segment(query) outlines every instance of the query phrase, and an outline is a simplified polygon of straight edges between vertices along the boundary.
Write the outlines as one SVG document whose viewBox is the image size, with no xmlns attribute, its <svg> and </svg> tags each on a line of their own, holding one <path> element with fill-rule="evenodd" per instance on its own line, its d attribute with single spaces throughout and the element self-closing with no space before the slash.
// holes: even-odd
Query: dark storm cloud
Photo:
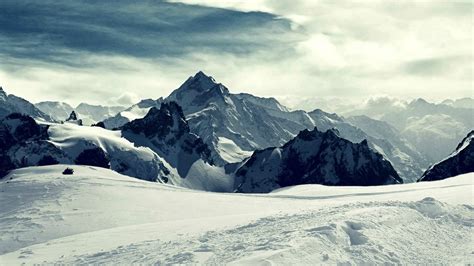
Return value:
<svg viewBox="0 0 474 266">
<path fill-rule="evenodd" d="M 27 59 L 74 65 L 80 63 L 77 54 L 86 53 L 105 55 L 121 55 L 150 58 L 177 57 L 194 52 L 223 52 L 238 54 L 272 48 L 287 49 L 291 47 L 291 42 L 299 38 L 297 33 L 292 34 L 290 22 L 267 13 L 259 12 L 244 12 L 215 8 L 147 0 L 137 1 L 48 1 L 32 1 L 2 0 L 0 4 L 0 56 L 4 58 Z"/>
</svg>

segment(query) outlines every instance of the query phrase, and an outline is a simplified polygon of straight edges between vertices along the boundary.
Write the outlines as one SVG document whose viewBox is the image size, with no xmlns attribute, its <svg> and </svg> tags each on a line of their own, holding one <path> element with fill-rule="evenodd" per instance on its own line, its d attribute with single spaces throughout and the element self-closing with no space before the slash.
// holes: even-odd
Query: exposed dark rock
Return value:
<svg viewBox="0 0 474 266">
<path fill-rule="evenodd" d="M 104 151 L 100 148 L 99 147 L 95 147 L 95 148 L 88 149 L 81 152 L 75 160 L 75 163 L 79 165 L 84 165 L 95 166 L 105 168 L 110 168 L 110 161 L 108 157 Z"/>
<path fill-rule="evenodd" d="M 201 138 L 191 132 L 182 110 L 180 106 L 173 101 L 168 103 L 162 103 L 160 109 L 153 107 L 143 119 L 137 119 L 122 126 L 122 135 L 139 146 L 145 146 L 149 147 L 166 160 L 172 167 L 176 168 L 181 177 L 185 177 L 194 161 L 201 159 L 210 164 L 212 163 L 210 150 Z"/>
<path fill-rule="evenodd" d="M 42 157 L 43 158 L 39 160 L 37 164 L 39 166 L 43 166 L 59 164 L 59 162 L 53 157 L 49 155 L 46 155 Z"/>
<path fill-rule="evenodd" d="M 78 125 L 82 126 L 83 124 L 82 120 L 78 118 L 78 117 L 75 111 L 72 111 L 68 118 L 67 117 L 66 122 L 72 122 L 77 124 Z"/>
<path fill-rule="evenodd" d="M 64 175 L 72 175 L 74 174 L 74 170 L 71 168 L 67 168 L 61 173 Z"/>
<path fill-rule="evenodd" d="M 10 157 L 5 154 L 0 153 L 0 178 L 2 178 L 6 175 L 7 175 L 9 171 L 15 168 L 15 165 L 11 162 Z"/>
<path fill-rule="evenodd" d="M 13 113 L 0 120 L 0 177 L 4 176 L 11 170 L 22 167 L 50 164 L 55 164 L 59 162 L 58 159 L 64 159 L 66 157 L 63 152 L 47 141 L 48 137 L 47 131 L 49 127 L 37 124 L 35 120 L 29 116 L 17 113 Z"/>
<path fill-rule="evenodd" d="M 91 125 L 94 127 L 100 127 L 105 129 L 105 125 L 104 122 L 100 121 L 102 122 L 99 122 L 95 124 Z"/>
<path fill-rule="evenodd" d="M 67 117 L 66 121 L 74 121 L 78 120 L 77 115 L 75 111 L 72 111 L 68 118 Z"/>
<path fill-rule="evenodd" d="M 157 137 L 163 139 L 167 137 L 171 133 L 173 133 L 172 139 L 176 140 L 186 133 L 190 133 L 189 127 L 184 117 L 181 107 L 176 102 L 162 103 L 162 104 L 160 109 L 153 107 L 149 110 L 148 114 L 142 119 L 138 119 L 124 125 L 121 129 L 126 131 L 129 130 L 137 134 L 141 133 L 148 137 Z"/>
<path fill-rule="evenodd" d="M 236 173 L 237 177 L 237 192 L 269 192 L 275 188 L 304 184 L 317 184 L 347 186 L 364 186 L 394 184 L 403 182 L 391 165 L 383 156 L 371 150 L 368 146 L 366 141 L 359 143 L 353 143 L 338 136 L 338 132 L 334 130 L 323 132 L 314 129 L 313 131 L 303 130 L 293 139 L 280 148 L 269 148 L 255 152 L 252 156 Z"/>
<path fill-rule="evenodd" d="M 434 165 L 429 168 L 418 181 L 433 181 L 440 180 L 466 173 L 474 172 L 474 145 L 473 141 L 474 135 L 474 131 L 471 131 L 459 144 L 456 149 L 449 157 Z"/>
</svg>

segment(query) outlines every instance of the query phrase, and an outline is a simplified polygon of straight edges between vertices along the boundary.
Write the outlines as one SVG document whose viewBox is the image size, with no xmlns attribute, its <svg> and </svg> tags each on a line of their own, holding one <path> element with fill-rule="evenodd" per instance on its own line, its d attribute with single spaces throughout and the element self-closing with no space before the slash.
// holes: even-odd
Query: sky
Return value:
<svg viewBox="0 0 474 266">
<path fill-rule="evenodd" d="M 306 99 L 362 99 L 374 97 L 413 98 L 421 97 L 432 100 L 450 98 L 473 97 L 473 3 L 469 1 L 430 0 L 426 1 L 393 0 L 389 1 L 275 0 L 183 0 L 155 1 L 151 0 L 55 1 L 1 0 L 0 8 L 0 85 L 9 93 L 23 97 L 33 102 L 48 100 L 63 101 L 73 104 L 81 103 L 130 105 L 140 99 L 166 96 L 189 77 L 201 70 L 225 85 L 233 92 L 244 92 L 294 101 Z"/>
</svg>

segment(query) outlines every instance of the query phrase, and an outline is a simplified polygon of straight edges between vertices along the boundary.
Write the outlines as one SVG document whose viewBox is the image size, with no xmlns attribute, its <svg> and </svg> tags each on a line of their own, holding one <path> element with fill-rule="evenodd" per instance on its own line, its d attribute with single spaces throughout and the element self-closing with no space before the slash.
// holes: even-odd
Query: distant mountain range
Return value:
<svg viewBox="0 0 474 266">
<path fill-rule="evenodd" d="M 298 134 L 301 130 L 317 128 L 323 130 L 334 128 L 338 129 L 342 137 L 354 142 L 361 142 L 364 138 L 368 140 L 369 146 L 381 153 L 391 162 L 403 178 L 410 182 L 416 181 L 430 162 L 413 147 L 395 128 L 384 122 L 368 118 L 349 121 L 335 114 L 330 114 L 318 109 L 311 112 L 299 111 L 290 111 L 273 98 L 264 98 L 246 94 L 233 94 L 224 86 L 202 72 L 198 73 L 187 80 L 167 97 L 156 100 L 145 100 L 131 107 L 115 116 L 104 121 L 105 126 L 110 129 L 118 128 L 129 121 L 138 117 L 143 117 L 150 108 L 157 107 L 163 102 L 175 101 L 182 107 L 188 121 L 191 131 L 199 135 L 210 148 L 212 158 L 216 165 L 222 166 L 228 163 L 240 162 L 245 158 L 249 157 L 254 150 L 283 145 Z M 368 134 L 361 129 L 363 123 L 377 124 L 378 134 Z M 387 132 L 391 132 L 387 138 L 379 137 Z"/>
<path fill-rule="evenodd" d="M 472 109 L 457 106 L 464 106 L 470 102 L 466 100 L 434 104 L 419 99 L 402 106 L 386 109 L 397 112 L 382 112 L 380 108 L 366 111 L 360 109 L 345 117 L 317 109 L 310 112 L 299 110 L 291 111 L 273 98 L 265 98 L 243 93 L 231 94 L 228 88 L 201 71 L 189 78 L 166 98 L 146 99 L 130 107 L 110 107 L 81 104 L 74 108 L 67 104 L 58 102 L 42 102 L 34 105 L 25 100 L 0 90 L 0 119 L 1 132 L 11 140 L 2 144 L 0 155 L 4 160 L 2 168 L 3 172 L 19 167 L 58 163 L 93 165 L 112 169 L 120 173 L 142 179 L 191 188 L 212 191 L 267 192 L 283 186 L 314 183 L 330 185 L 378 185 L 417 181 L 429 166 L 442 155 L 447 156 L 450 152 L 445 152 L 454 140 L 459 141 L 472 126 Z M 25 138 L 15 125 L 27 123 L 20 128 L 40 128 L 40 138 L 35 135 Z"/>
<path fill-rule="evenodd" d="M 19 113 L 27 115 L 33 118 L 38 119 L 45 121 L 50 121 L 50 122 L 54 120 L 50 115 L 38 109 L 36 106 L 24 99 L 11 94 L 9 95 L 4 91 L 2 87 L 0 87 L 0 119 L 5 117 L 12 113 Z"/>
<path fill-rule="evenodd" d="M 357 110 L 348 113 L 352 115 L 366 115 L 389 123 L 399 130 L 401 135 L 406 139 L 428 160 L 430 164 L 434 163 L 449 155 L 453 148 L 465 134 L 474 128 L 474 121 L 473 117 L 474 107 L 474 99 L 470 98 L 465 98 L 457 100 L 447 100 L 439 104 L 430 103 L 423 99 L 419 98 L 409 102 L 391 101 L 387 99 L 377 102 L 375 101 Z"/>
<path fill-rule="evenodd" d="M 35 105 L 38 109 L 45 113 L 50 115 L 54 119 L 58 121 L 63 121 L 68 118 L 72 111 L 75 111 L 78 116 L 83 122 L 86 125 L 91 125 L 115 115 L 119 112 L 125 109 L 125 107 L 119 106 L 110 106 L 92 105 L 85 103 L 80 104 L 74 108 L 68 104 L 63 102 L 46 101 L 40 102 Z"/>
</svg>

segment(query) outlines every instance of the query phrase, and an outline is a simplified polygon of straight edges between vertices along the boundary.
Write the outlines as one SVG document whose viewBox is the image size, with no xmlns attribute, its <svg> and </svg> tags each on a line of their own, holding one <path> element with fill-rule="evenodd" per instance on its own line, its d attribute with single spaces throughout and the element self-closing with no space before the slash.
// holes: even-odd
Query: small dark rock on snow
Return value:
<svg viewBox="0 0 474 266">
<path fill-rule="evenodd" d="M 67 168 L 61 173 L 64 175 L 73 175 L 74 171 L 72 168 Z"/>
</svg>

